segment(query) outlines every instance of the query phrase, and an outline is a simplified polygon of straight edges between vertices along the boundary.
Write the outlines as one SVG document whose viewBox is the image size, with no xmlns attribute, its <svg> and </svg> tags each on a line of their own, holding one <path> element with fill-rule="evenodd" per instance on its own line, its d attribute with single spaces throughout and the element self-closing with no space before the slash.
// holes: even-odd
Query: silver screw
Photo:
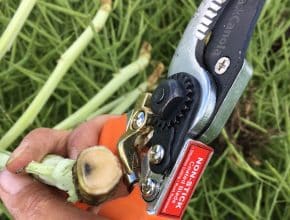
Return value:
<svg viewBox="0 0 290 220">
<path fill-rule="evenodd" d="M 141 183 L 141 189 L 143 197 L 146 201 L 149 201 L 154 199 L 158 193 L 158 189 L 159 189 L 158 185 L 155 181 L 150 178 L 146 179 L 145 180 L 145 181 Z"/>
<path fill-rule="evenodd" d="M 140 128 L 144 125 L 145 121 L 145 113 L 142 111 L 141 111 L 137 113 L 134 118 L 133 123 L 133 128 L 136 129 Z"/>
<path fill-rule="evenodd" d="M 215 66 L 215 72 L 218 74 L 224 74 L 227 70 L 229 67 L 231 63 L 229 58 L 227 57 L 224 57 L 220 58 L 217 62 Z"/>
<path fill-rule="evenodd" d="M 162 160 L 164 156 L 164 148 L 160 145 L 155 145 L 151 147 L 149 151 L 149 160 L 151 164 L 159 164 Z"/>
</svg>

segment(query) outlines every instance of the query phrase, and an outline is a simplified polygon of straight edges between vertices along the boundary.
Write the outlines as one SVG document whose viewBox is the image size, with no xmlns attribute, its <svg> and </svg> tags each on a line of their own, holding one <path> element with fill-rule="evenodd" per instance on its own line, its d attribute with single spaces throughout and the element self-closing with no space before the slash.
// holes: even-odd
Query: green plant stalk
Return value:
<svg viewBox="0 0 290 220">
<path fill-rule="evenodd" d="M 145 82 L 141 84 L 135 89 L 131 92 L 129 94 L 125 95 L 125 98 L 123 102 L 122 102 L 113 109 L 110 113 L 111 114 L 122 114 L 126 111 L 127 111 L 129 107 L 133 105 L 141 94 L 142 93 L 146 90 L 147 86 L 147 82 Z"/>
<path fill-rule="evenodd" d="M 122 96 L 120 96 L 120 97 L 105 105 L 100 108 L 88 117 L 86 120 L 89 120 L 99 115 L 104 114 L 109 112 L 124 101 L 125 101 L 125 99 L 126 95 Z"/>
<path fill-rule="evenodd" d="M 114 114 L 121 114 L 123 113 L 136 101 L 140 94 L 146 90 L 147 84 L 145 81 L 144 83 L 140 84 L 135 90 L 131 91 L 103 106 L 96 111 L 87 118 L 87 120 L 89 120 L 99 115 L 107 113 Z"/>
<path fill-rule="evenodd" d="M 73 179 L 72 169 L 75 163 L 75 160 L 67 159 L 57 155 L 47 155 L 40 163 L 33 161 L 28 164 L 25 169 L 26 173 L 32 174 L 35 178 L 44 183 L 55 187 L 66 192 L 69 196 L 67 200 L 70 202 L 74 202 L 78 201 L 78 197 L 76 191 Z M 11 153 L 7 151 L 0 151 L 0 170 L 4 169 L 9 158 Z"/>
<path fill-rule="evenodd" d="M 145 69 L 149 63 L 150 59 L 151 46 L 147 43 L 145 43 L 142 48 L 138 59 L 127 66 L 121 69 L 118 73 L 114 74 L 115 75 L 113 79 L 97 94 L 83 106 L 77 111 L 64 120 L 54 127 L 56 129 L 68 129 L 73 127 L 86 119 L 93 112 L 101 105 L 113 94 L 125 83 L 139 72 Z"/>
<path fill-rule="evenodd" d="M 0 151 L 0 170 L 2 170 L 6 165 L 7 161 L 8 161 L 11 154 L 10 152 L 6 151 Z"/>
<path fill-rule="evenodd" d="M 45 104 L 57 86 L 68 70 L 83 51 L 87 46 L 94 36 L 94 32 L 99 32 L 105 24 L 111 10 L 111 1 L 103 1 L 101 6 L 94 18 L 92 22 L 81 35 L 65 52 L 60 58 L 54 70 L 47 81 L 24 113 L 3 137 L 0 141 L 0 150 L 4 150 L 8 148 L 22 133 L 34 120 Z M 93 31 L 92 26 L 94 29 Z"/>
<path fill-rule="evenodd" d="M 141 93 L 142 92 L 144 92 L 146 88 L 146 83 L 142 83 L 138 88 L 125 94 L 105 105 L 100 108 L 88 117 L 87 120 L 89 120 L 99 115 L 107 113 L 114 114 L 121 114 L 125 112 L 136 100 Z"/>
<path fill-rule="evenodd" d="M 24 24 L 31 12 L 35 5 L 37 0 L 22 0 L 18 8 L 13 17 L 9 23 L 6 29 L 3 33 L 0 39 L 0 62 L 4 56 L 10 49 L 12 45 L 22 28 Z"/>
</svg>

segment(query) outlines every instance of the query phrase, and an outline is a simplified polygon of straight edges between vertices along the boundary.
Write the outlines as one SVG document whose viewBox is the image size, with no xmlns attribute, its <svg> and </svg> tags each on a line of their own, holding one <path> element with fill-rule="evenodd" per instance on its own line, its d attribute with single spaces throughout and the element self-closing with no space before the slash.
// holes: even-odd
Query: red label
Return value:
<svg viewBox="0 0 290 220">
<path fill-rule="evenodd" d="M 160 215 L 165 215 L 172 218 L 181 218 L 190 199 L 198 183 L 200 178 L 208 163 L 213 153 L 213 149 L 199 142 L 195 141 L 190 141 L 188 144 L 188 149 L 180 165 L 168 192 L 161 207 L 160 211 Z"/>
</svg>

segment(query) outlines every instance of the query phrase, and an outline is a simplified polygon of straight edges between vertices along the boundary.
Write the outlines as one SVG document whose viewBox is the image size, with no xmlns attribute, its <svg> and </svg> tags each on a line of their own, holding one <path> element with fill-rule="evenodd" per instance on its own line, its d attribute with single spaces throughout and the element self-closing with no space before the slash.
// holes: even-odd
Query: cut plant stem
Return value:
<svg viewBox="0 0 290 220">
<path fill-rule="evenodd" d="M 103 106 L 96 111 L 87 118 L 86 120 L 89 120 L 99 115 L 107 113 L 112 114 L 121 114 L 125 112 L 136 100 L 140 94 L 146 90 L 146 83 L 142 83 L 142 84 L 138 86 L 138 88 L 123 95 L 107 104 Z"/>
<path fill-rule="evenodd" d="M 84 50 L 92 39 L 95 32 L 99 32 L 103 28 L 111 10 L 111 0 L 103 0 L 100 8 L 94 18 L 92 22 L 81 35 L 66 51 L 60 58 L 54 70 L 47 81 L 24 113 L 3 137 L 0 141 L 0 150 L 4 150 L 8 148 L 12 142 L 16 140 L 28 126 L 32 123 L 47 101 L 63 77 L 78 57 Z"/>
<path fill-rule="evenodd" d="M 109 112 L 117 106 L 121 104 L 124 100 L 125 102 L 125 98 L 127 95 L 126 93 L 125 95 L 118 98 L 103 106 L 96 111 L 87 118 L 86 120 L 89 120 L 99 115 L 104 114 Z"/>
<path fill-rule="evenodd" d="M 151 55 L 151 45 L 147 43 L 144 43 L 141 49 L 140 54 L 138 59 L 127 66 L 121 69 L 118 73 L 114 74 L 115 76 L 105 87 L 88 102 L 77 111 L 64 120 L 54 127 L 56 129 L 68 129 L 73 127 L 86 119 L 91 114 L 101 105 L 113 94 L 125 83 L 139 72 L 145 69 L 145 68 L 149 63 Z"/>
<path fill-rule="evenodd" d="M 18 35 L 29 15 L 33 8 L 36 3 L 37 0 L 22 0 L 20 4 L 13 17 L 9 23 L 6 29 L 2 35 L 0 39 L 0 62 L 4 56 L 10 49 L 13 43 Z"/>
<path fill-rule="evenodd" d="M 6 165 L 7 161 L 8 161 L 11 154 L 10 152 L 6 151 L 0 151 L 0 170 L 2 170 Z"/>
<path fill-rule="evenodd" d="M 68 193 L 69 196 L 67 200 L 73 202 L 78 201 L 78 196 L 77 196 L 73 180 L 72 170 L 76 160 L 66 159 L 60 156 L 54 155 L 48 155 L 40 162 L 31 161 L 25 168 L 26 173 L 32 174 L 35 178 L 44 183 L 58 188 Z M 0 151 L 0 171 L 4 169 L 9 158 L 11 153 L 7 151 Z"/>
<path fill-rule="evenodd" d="M 160 78 L 164 72 L 165 68 L 163 63 L 162 62 L 158 62 L 155 67 L 153 71 L 148 78 L 149 79 L 145 82 L 140 84 L 136 89 L 129 93 L 125 95 L 125 100 L 115 107 L 110 113 L 111 114 L 122 114 L 126 111 L 127 111 L 129 107 L 133 105 L 140 95 L 147 90 L 153 90 L 156 85 L 157 82 Z"/>
<path fill-rule="evenodd" d="M 74 186 L 72 170 L 75 163 L 75 160 L 70 159 L 66 159 L 60 156 L 54 155 L 47 155 L 41 162 L 41 163 L 33 161 L 25 168 L 26 172 L 33 175 L 37 179 L 42 182 L 48 185 L 53 186 L 57 188 L 66 192 L 69 196 L 67 200 L 71 202 L 75 202 L 79 200 L 78 196 L 76 193 L 75 184 Z"/>
<path fill-rule="evenodd" d="M 150 75 L 147 80 L 147 87 L 149 91 L 150 91 L 154 90 L 158 81 L 159 81 L 163 74 L 165 70 L 165 67 L 163 63 L 161 62 L 157 62 L 153 71 Z"/>
<path fill-rule="evenodd" d="M 40 162 L 31 161 L 25 168 L 26 173 L 32 174 L 38 180 L 48 185 L 53 186 L 68 193 L 69 196 L 67 200 L 71 202 L 84 201 L 94 205 L 98 204 L 109 198 L 115 190 L 122 176 L 121 167 L 117 158 L 111 151 L 104 147 L 100 146 L 96 146 L 83 150 L 77 160 L 68 159 L 55 155 L 48 155 Z M 0 170 L 4 169 L 11 153 L 5 151 L 0 151 Z"/>
<path fill-rule="evenodd" d="M 164 65 L 161 63 L 159 63 L 154 70 L 154 71 L 150 76 L 147 81 L 147 82 L 142 83 L 135 89 L 125 94 L 105 105 L 100 108 L 88 117 L 87 120 L 89 120 L 95 117 L 95 116 L 107 113 L 114 114 L 121 114 L 125 112 L 137 99 L 140 94 L 148 89 L 152 89 L 156 84 L 156 82 L 160 77 L 164 70 Z M 155 73 L 158 72 L 158 74 Z"/>
<path fill-rule="evenodd" d="M 147 83 L 145 82 L 141 84 L 136 89 L 125 95 L 125 98 L 123 102 L 122 102 L 111 111 L 110 114 L 122 114 L 131 106 L 135 103 L 137 99 L 141 94 L 142 93 L 146 91 Z"/>
<path fill-rule="evenodd" d="M 77 178 L 75 180 L 75 184 L 78 194 L 82 201 L 92 205 L 97 205 L 103 202 L 109 198 L 114 194 L 122 176 L 121 166 L 117 158 L 111 151 L 104 147 L 93 147 L 85 150 L 80 154 L 75 165 L 73 170 L 74 174 Z"/>
</svg>

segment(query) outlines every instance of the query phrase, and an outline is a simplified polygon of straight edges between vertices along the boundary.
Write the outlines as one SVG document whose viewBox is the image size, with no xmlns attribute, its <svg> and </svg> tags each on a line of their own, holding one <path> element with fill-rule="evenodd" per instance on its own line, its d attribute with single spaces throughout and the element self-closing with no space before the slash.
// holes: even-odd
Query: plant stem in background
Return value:
<svg viewBox="0 0 290 220">
<path fill-rule="evenodd" d="M 141 84 L 136 88 L 136 89 L 129 93 L 125 95 L 125 99 L 111 111 L 110 110 L 110 114 L 122 114 L 131 106 L 135 103 L 137 99 L 140 95 L 142 93 L 146 91 L 147 83 L 145 82 Z"/>
<path fill-rule="evenodd" d="M 147 82 L 141 83 L 137 88 L 132 91 L 131 91 L 103 106 L 96 111 L 85 120 L 89 120 L 95 117 L 95 116 L 107 113 L 114 114 L 121 114 L 125 113 L 132 104 L 134 104 L 137 99 L 141 94 L 141 93 L 146 91 L 147 90 L 153 90 L 156 85 L 157 82 L 160 78 L 163 73 L 165 68 L 163 63 L 159 62 L 154 69 L 154 70 L 147 80 Z"/>
<path fill-rule="evenodd" d="M 115 76 L 104 88 L 89 101 L 77 111 L 64 120 L 54 127 L 56 129 L 68 129 L 73 127 L 86 119 L 91 114 L 101 105 L 115 92 L 125 83 L 139 72 L 145 69 L 145 68 L 149 63 L 151 55 L 151 45 L 147 43 L 144 43 L 141 49 L 140 54 L 138 59 L 127 66 L 121 69 L 118 73 L 114 74 Z"/>
<path fill-rule="evenodd" d="M 95 32 L 99 32 L 105 24 L 111 10 L 111 1 L 107 0 L 103 0 L 100 8 L 94 18 L 92 22 L 81 35 L 65 52 L 60 58 L 54 70 L 45 84 L 24 113 L 3 137 L 0 141 L 0 150 L 4 150 L 8 148 L 22 133 L 34 120 L 45 104 L 63 77 L 78 57 L 84 50 L 93 38 Z M 94 29 L 93 31 L 92 26 Z"/>
<path fill-rule="evenodd" d="M 125 99 L 110 112 L 110 114 L 122 114 L 126 111 L 127 111 L 129 107 L 133 105 L 141 94 L 141 93 L 145 92 L 149 90 L 150 91 L 154 89 L 156 85 L 156 84 L 160 79 L 165 69 L 164 65 L 162 62 L 158 62 L 155 67 L 153 71 L 148 78 L 149 79 L 145 82 L 139 85 L 136 89 L 129 93 L 125 95 Z"/>
<path fill-rule="evenodd" d="M 99 115 L 104 114 L 109 112 L 117 106 L 121 104 L 125 99 L 127 96 L 127 94 L 126 94 L 122 96 L 120 96 L 120 97 L 105 105 L 100 108 L 88 117 L 86 120 L 89 120 Z"/>
<path fill-rule="evenodd" d="M 28 17 L 33 8 L 36 3 L 37 0 L 22 0 L 18 8 L 13 17 L 9 23 L 6 29 L 2 35 L 0 39 L 0 61 L 4 56 L 10 49 L 12 45 L 15 40 Z"/>
</svg>

